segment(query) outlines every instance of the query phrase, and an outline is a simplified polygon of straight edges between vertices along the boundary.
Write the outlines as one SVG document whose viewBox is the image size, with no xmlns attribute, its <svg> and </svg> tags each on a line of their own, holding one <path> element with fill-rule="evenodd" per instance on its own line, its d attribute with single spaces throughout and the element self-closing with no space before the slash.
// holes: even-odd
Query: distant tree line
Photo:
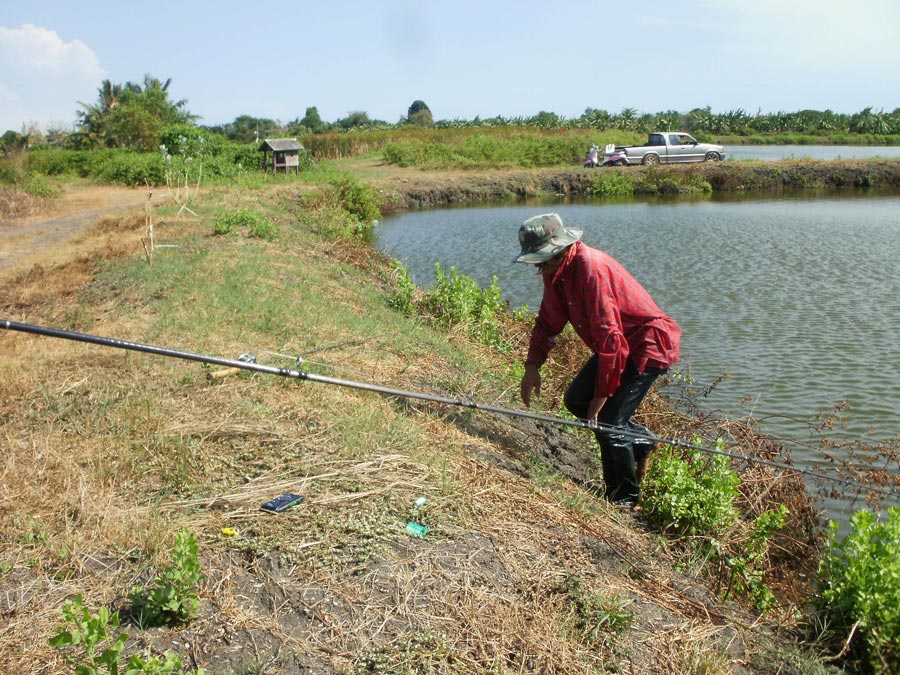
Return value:
<svg viewBox="0 0 900 675">
<path fill-rule="evenodd" d="M 656 130 L 683 130 L 705 137 L 728 135 L 743 136 L 789 134 L 832 136 L 841 134 L 900 135 L 900 107 L 888 113 L 867 108 L 855 114 L 835 113 L 829 110 L 748 114 L 743 108 L 714 114 L 708 106 L 686 112 L 670 111 L 648 114 L 627 107 L 618 113 L 588 107 L 580 117 L 568 118 L 546 111 L 527 117 L 501 117 L 442 120 L 435 120 L 425 101 L 415 100 L 396 123 L 370 118 L 366 111 L 354 111 L 332 122 L 323 121 L 316 106 L 307 107 L 304 116 L 285 122 L 243 114 L 228 124 L 208 126 L 196 124 L 198 117 L 187 111 L 187 100 L 172 101 L 168 96 L 171 79 L 163 81 L 146 74 L 143 83 L 115 84 L 105 79 L 99 88 L 96 103 L 79 103 L 76 127 L 71 131 L 55 129 L 43 134 L 33 126 L 18 132 L 8 131 L 0 137 L 0 144 L 5 152 L 36 145 L 48 145 L 76 149 L 125 148 L 141 151 L 156 151 L 166 129 L 178 125 L 192 125 L 203 131 L 242 144 L 256 143 L 265 138 L 306 136 L 330 133 L 419 127 L 443 129 L 464 128 L 518 127 L 541 129 L 567 129 L 616 130 L 644 133 Z"/>
</svg>

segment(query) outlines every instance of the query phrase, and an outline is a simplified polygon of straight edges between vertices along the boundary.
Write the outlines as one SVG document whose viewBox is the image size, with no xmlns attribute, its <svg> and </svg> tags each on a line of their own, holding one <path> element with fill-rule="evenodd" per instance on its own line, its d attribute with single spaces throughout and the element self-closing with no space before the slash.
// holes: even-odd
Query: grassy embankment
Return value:
<svg viewBox="0 0 900 675">
<path fill-rule="evenodd" d="M 765 574 L 781 601 L 761 619 L 722 598 L 750 600 L 696 556 L 704 549 L 681 548 L 594 497 L 584 475 L 559 461 L 561 448 L 590 457 L 591 444 L 582 436 L 335 387 L 247 374 L 214 379 L 198 364 L 5 333 L 0 374 L 0 435 L 5 449 L 0 570 L 5 628 L 0 633 L 0 664 L 12 673 L 67 672 L 49 642 L 65 599 L 79 593 L 91 609 L 107 605 L 129 611 L 125 596 L 169 563 L 174 531 L 186 527 L 198 539 L 203 573 L 197 617 L 176 629 L 128 627 L 128 650 L 170 650 L 216 674 L 333 668 L 347 672 L 590 672 L 618 666 L 648 673 L 771 672 L 789 663 L 806 674 L 827 670 L 796 647 L 806 583 L 795 575 L 810 568 L 803 499 L 792 496 L 797 484 L 746 473 L 742 505 L 750 518 L 764 501 L 791 501 L 794 521 L 778 546 L 794 556 L 767 558 Z M 505 322 L 506 350 L 481 346 L 461 327 L 435 326 L 391 308 L 403 294 L 402 273 L 351 235 L 357 224 L 344 207 L 353 196 L 313 183 L 277 180 L 278 189 L 209 187 L 191 204 L 198 218 L 177 217 L 177 203 L 156 212 L 158 248 L 149 266 L 136 241 L 146 225 L 143 216 L 99 224 L 103 250 L 53 269 L 35 269 L 5 285 L 0 306 L 8 318 L 229 357 L 252 351 L 260 361 L 290 366 L 298 353 L 310 371 L 413 389 L 471 395 L 477 400 L 512 405 L 525 330 L 522 322 Z M 454 179 L 461 192 L 441 190 L 439 178 L 412 177 L 416 185 L 379 184 L 389 204 L 548 193 L 595 179 L 597 174 L 546 171 L 523 180 L 510 172 Z M 705 429 L 669 411 L 654 397 L 643 418 L 664 435 Z M 562 349 L 545 394 L 552 413 L 565 377 L 581 355 L 573 341 Z M 259 503 L 288 490 L 305 494 L 305 503 L 278 517 L 259 512 Z M 268 228 L 229 224 L 217 215 L 238 210 L 263 216 Z M 730 429 L 749 452 L 772 451 L 742 427 Z M 423 540 L 404 532 L 410 519 L 433 528 Z M 738 523 L 723 543 L 739 547 L 748 525 Z M 714 176 L 724 167 L 700 167 L 680 174 Z"/>
</svg>

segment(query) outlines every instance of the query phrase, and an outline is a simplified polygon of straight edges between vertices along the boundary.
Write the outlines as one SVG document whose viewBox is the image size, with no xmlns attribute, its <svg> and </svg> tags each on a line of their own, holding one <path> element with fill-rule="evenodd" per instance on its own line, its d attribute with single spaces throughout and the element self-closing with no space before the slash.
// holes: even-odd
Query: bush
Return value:
<svg viewBox="0 0 900 675">
<path fill-rule="evenodd" d="M 309 222 L 327 236 L 358 237 L 364 239 L 369 238 L 377 222 L 381 217 L 380 207 L 382 203 L 382 196 L 375 188 L 358 182 L 350 176 L 342 176 L 331 180 L 321 190 L 303 195 L 298 202 L 307 211 L 298 217 Z"/>
<path fill-rule="evenodd" d="M 380 210 L 382 198 L 379 192 L 371 186 L 359 183 L 354 178 L 346 177 L 332 183 L 337 189 L 340 206 L 363 224 L 370 223 L 382 217 Z"/>
<path fill-rule="evenodd" d="M 88 174 L 99 181 L 135 187 L 145 185 L 153 186 L 160 185 L 165 185 L 165 166 L 162 157 L 157 153 L 145 153 L 122 150 L 103 150 L 90 152 L 87 167 Z"/>
<path fill-rule="evenodd" d="M 28 165 L 30 171 L 48 176 L 63 175 L 73 175 L 83 177 L 88 176 L 88 165 L 91 151 L 62 149 L 56 148 L 41 148 L 28 151 Z"/>
<path fill-rule="evenodd" d="M 734 524 L 738 516 L 734 504 L 741 478 L 730 468 L 728 457 L 721 455 L 708 455 L 698 450 L 686 449 L 679 451 L 669 445 L 657 450 L 653 470 L 647 476 L 642 487 L 642 500 L 644 508 L 650 519 L 665 528 L 671 528 L 687 534 L 715 536 L 724 532 Z M 724 441 L 720 438 L 717 442 L 717 450 L 724 447 Z M 695 444 L 699 445 L 701 440 L 695 438 Z"/>
<path fill-rule="evenodd" d="M 471 277 L 458 274 L 453 266 L 446 274 L 438 262 L 435 267 L 435 284 L 425 293 L 422 303 L 422 308 L 435 319 L 438 324 L 448 328 L 458 325 L 463 325 L 469 334 L 484 344 L 500 349 L 506 349 L 498 320 L 505 306 L 501 298 L 496 276 L 487 288 L 481 289 Z"/>
<path fill-rule="evenodd" d="M 632 177 L 619 171 L 603 171 L 594 173 L 590 180 L 588 190 L 591 194 L 604 197 L 626 196 L 634 194 L 635 189 L 634 181 Z"/>
<path fill-rule="evenodd" d="M 409 274 L 408 268 L 399 262 L 395 262 L 390 277 L 389 282 L 392 289 L 388 298 L 388 305 L 407 316 L 412 316 L 414 312 L 415 287 Z"/>
<path fill-rule="evenodd" d="M 34 197 L 45 198 L 55 198 L 61 195 L 61 189 L 49 181 L 46 177 L 35 174 L 29 174 L 25 179 L 22 188 L 24 192 Z"/>
<path fill-rule="evenodd" d="M 852 531 L 839 540 L 837 523 L 831 521 L 825 554 L 819 568 L 819 577 L 821 585 L 820 606 L 828 632 L 843 641 L 850 637 L 854 653 L 877 673 L 900 673 L 900 558 L 897 553 L 900 548 L 900 507 L 890 507 L 885 520 L 880 521 L 871 511 L 859 510 L 850 520 Z"/>
</svg>

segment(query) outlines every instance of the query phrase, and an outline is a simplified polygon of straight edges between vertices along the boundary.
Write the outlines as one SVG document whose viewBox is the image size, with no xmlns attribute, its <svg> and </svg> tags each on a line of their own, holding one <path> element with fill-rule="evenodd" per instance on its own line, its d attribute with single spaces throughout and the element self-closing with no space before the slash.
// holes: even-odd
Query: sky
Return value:
<svg viewBox="0 0 900 675">
<path fill-rule="evenodd" d="M 574 119 L 590 107 L 616 113 L 627 107 L 643 113 L 710 107 L 715 114 L 742 109 L 748 114 L 821 110 L 852 114 L 868 107 L 888 113 L 900 107 L 900 2 L 893 0 L 793 0 L 571 1 L 403 0 L 263 3 L 193 0 L 141 3 L 118 0 L 0 0 L 0 132 L 36 125 L 40 130 L 73 128 L 81 103 L 96 103 L 101 81 L 143 83 L 145 74 L 170 83 L 171 100 L 187 99 L 186 108 L 205 125 L 224 124 L 243 114 L 286 122 L 302 117 L 314 105 L 326 123 L 361 110 L 373 118 L 397 123 L 415 100 L 425 101 L 436 120 L 531 116 L 543 111 Z"/>
</svg>

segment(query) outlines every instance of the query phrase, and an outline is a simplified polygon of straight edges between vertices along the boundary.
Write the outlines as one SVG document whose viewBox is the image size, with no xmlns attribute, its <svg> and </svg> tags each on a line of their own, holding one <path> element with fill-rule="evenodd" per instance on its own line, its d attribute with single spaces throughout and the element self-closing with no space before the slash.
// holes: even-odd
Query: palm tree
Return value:
<svg viewBox="0 0 900 675">
<path fill-rule="evenodd" d="M 103 145 L 103 127 L 109 113 L 117 106 L 125 88 L 106 79 L 98 89 L 98 100 L 96 104 L 89 104 L 82 102 L 78 102 L 83 109 L 77 113 L 78 119 L 77 125 L 82 129 L 76 134 L 82 145 L 89 147 L 98 147 Z"/>
<path fill-rule="evenodd" d="M 123 85 L 114 84 L 105 79 L 98 90 L 98 100 L 96 104 L 79 103 L 83 109 L 79 114 L 77 143 L 85 147 L 131 147 L 146 150 L 153 150 L 158 143 L 158 137 L 164 128 L 173 125 L 193 122 L 198 118 L 185 110 L 186 99 L 173 102 L 169 100 L 168 94 L 171 78 L 164 82 L 146 74 L 142 84 L 127 82 Z"/>
</svg>

